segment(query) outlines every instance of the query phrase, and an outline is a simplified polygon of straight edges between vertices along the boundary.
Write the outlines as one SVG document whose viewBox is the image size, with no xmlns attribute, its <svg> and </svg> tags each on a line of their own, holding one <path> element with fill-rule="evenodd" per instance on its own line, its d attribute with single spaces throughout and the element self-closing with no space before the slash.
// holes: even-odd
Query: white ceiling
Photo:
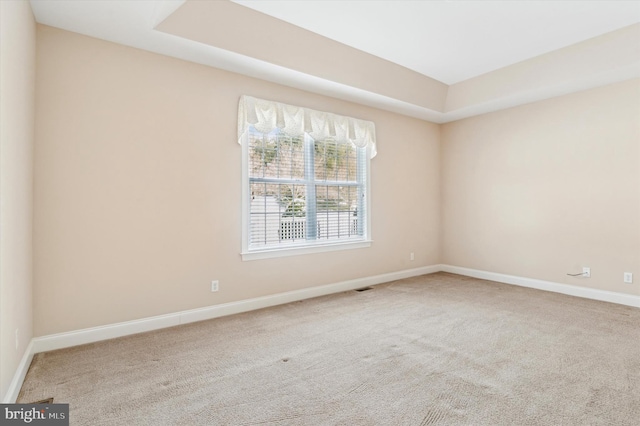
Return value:
<svg viewBox="0 0 640 426">
<path fill-rule="evenodd" d="M 627 26 L 640 21 L 640 1 L 435 1 L 379 0 L 375 1 L 347 0 L 337 1 L 315 0 L 294 1 L 288 0 L 232 0 L 235 2 L 413 70 L 449 85 Z"/>
<path fill-rule="evenodd" d="M 640 22 L 640 0 L 614 1 L 407 1 L 362 0 L 348 1 L 282 0 L 237 0 L 236 4 L 246 6 L 308 30 L 400 65 L 450 85 L 636 23 Z M 640 76 L 640 41 L 629 50 L 630 66 L 625 69 L 593 72 L 573 83 L 548 81 L 546 90 L 536 90 L 533 94 L 525 90 L 463 110 L 446 112 L 433 110 L 395 98 L 280 66 L 232 51 L 155 30 L 156 26 L 180 7 L 185 0 L 30 0 L 37 22 L 105 40 L 247 75 L 436 122 L 445 122 L 634 77 Z"/>
</svg>

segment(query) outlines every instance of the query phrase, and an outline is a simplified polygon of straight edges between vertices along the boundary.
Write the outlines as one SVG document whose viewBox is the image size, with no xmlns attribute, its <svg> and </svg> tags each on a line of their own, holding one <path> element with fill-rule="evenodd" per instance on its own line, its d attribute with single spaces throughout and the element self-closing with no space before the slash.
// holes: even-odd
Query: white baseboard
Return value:
<svg viewBox="0 0 640 426">
<path fill-rule="evenodd" d="M 592 299 L 636 307 L 640 308 L 640 296 L 631 295 L 581 287 L 466 268 L 449 265 L 434 265 L 345 281 L 322 286 L 308 288 L 272 295 L 157 316 L 45 336 L 32 339 L 23 357 L 5 398 L 5 402 L 15 402 L 34 354 L 148 331 L 240 313 L 345 291 L 411 277 L 434 273 L 442 271 L 472 277 Z"/>
<path fill-rule="evenodd" d="M 33 358 L 35 352 L 33 350 L 33 339 L 32 339 L 26 349 L 16 371 L 7 391 L 4 398 L 3 403 L 15 403 Z"/>
<path fill-rule="evenodd" d="M 440 271 L 440 265 L 429 266 L 350 280 L 322 286 L 308 288 L 272 295 L 200 308 L 163 315 L 56 334 L 33 338 L 33 353 L 44 352 L 139 333 L 204 320 L 235 314 L 316 297 L 383 283 L 400 279 L 432 273 Z"/>
<path fill-rule="evenodd" d="M 487 280 L 553 292 L 574 296 L 619 304 L 640 308 L 640 296 L 583 287 L 575 286 L 540 280 L 496 273 L 449 265 L 441 265 L 441 271 Z"/>
</svg>

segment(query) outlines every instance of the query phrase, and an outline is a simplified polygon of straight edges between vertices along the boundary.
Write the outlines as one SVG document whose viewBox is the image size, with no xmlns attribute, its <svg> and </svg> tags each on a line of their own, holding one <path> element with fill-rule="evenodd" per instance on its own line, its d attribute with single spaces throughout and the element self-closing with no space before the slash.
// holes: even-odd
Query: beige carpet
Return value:
<svg viewBox="0 0 640 426">
<path fill-rule="evenodd" d="M 617 425 L 640 425 L 640 309 L 604 303 L 441 273 L 383 284 L 363 293 L 354 291 L 208 321 L 36 355 L 18 400 L 23 403 L 53 396 L 56 402 L 70 402 L 71 425 Z"/>
</svg>

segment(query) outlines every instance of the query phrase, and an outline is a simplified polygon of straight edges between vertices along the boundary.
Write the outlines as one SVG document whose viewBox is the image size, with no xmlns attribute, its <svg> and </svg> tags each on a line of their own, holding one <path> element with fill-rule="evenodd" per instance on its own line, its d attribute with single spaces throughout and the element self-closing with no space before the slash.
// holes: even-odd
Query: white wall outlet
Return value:
<svg viewBox="0 0 640 426">
<path fill-rule="evenodd" d="M 589 278 L 591 277 L 590 267 L 583 267 L 582 269 L 583 275 L 584 277 Z"/>
<path fill-rule="evenodd" d="M 630 272 L 625 272 L 623 275 L 624 284 L 625 283 L 633 283 L 633 274 Z"/>
<path fill-rule="evenodd" d="M 15 342 L 16 350 L 18 349 L 19 345 L 19 329 L 15 329 Z"/>
<path fill-rule="evenodd" d="M 211 292 L 217 292 L 219 289 L 219 281 L 217 280 L 215 280 L 211 282 Z"/>
<path fill-rule="evenodd" d="M 415 257 L 413 252 L 411 252 L 410 255 L 410 260 L 413 261 L 415 260 Z"/>
</svg>

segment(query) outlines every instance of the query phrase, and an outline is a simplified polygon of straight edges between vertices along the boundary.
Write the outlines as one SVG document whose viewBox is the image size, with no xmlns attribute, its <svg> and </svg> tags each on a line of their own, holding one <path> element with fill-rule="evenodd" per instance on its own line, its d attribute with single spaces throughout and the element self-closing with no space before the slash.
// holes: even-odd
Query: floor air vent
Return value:
<svg viewBox="0 0 640 426">
<path fill-rule="evenodd" d="M 355 289 L 355 291 L 360 292 L 368 291 L 369 290 L 374 289 L 371 287 L 365 287 L 363 288 Z"/>
<path fill-rule="evenodd" d="M 53 397 L 51 397 L 46 399 L 45 399 L 30 403 L 33 404 L 53 404 Z"/>
</svg>

